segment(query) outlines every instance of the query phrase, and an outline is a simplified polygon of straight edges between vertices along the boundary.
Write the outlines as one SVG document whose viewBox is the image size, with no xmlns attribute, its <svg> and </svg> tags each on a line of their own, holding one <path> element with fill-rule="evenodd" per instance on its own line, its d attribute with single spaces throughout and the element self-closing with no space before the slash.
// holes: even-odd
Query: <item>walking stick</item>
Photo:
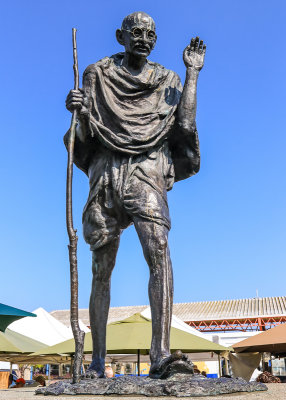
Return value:
<svg viewBox="0 0 286 400">
<path fill-rule="evenodd" d="M 70 301 L 70 317 L 71 325 L 75 342 L 75 353 L 72 373 L 73 379 L 73 383 L 76 383 L 80 381 L 84 346 L 84 339 L 85 333 L 80 330 L 78 318 L 78 280 L 77 257 L 77 244 L 78 238 L 76 234 L 76 231 L 73 226 L 72 203 L 72 188 L 73 166 L 74 145 L 75 139 L 75 133 L 77 122 L 77 110 L 74 110 L 72 116 L 68 146 L 68 159 L 67 170 L 66 193 L 66 222 L 69 239 L 69 243 L 68 247 L 69 251 L 70 273 L 71 303 Z M 76 36 L 76 29 L 72 28 L 73 50 L 73 55 L 74 63 L 73 67 L 74 71 L 74 89 L 78 91 L 79 85 L 79 79 L 77 53 Z"/>
</svg>

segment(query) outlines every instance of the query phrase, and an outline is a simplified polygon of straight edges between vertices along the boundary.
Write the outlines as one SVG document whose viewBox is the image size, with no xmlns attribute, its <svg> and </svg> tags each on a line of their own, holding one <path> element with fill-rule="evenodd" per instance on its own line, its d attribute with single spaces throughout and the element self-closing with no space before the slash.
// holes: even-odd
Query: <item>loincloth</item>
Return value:
<svg viewBox="0 0 286 400">
<path fill-rule="evenodd" d="M 171 189 L 174 182 L 174 170 L 167 144 L 166 143 L 147 153 L 131 156 L 106 150 L 105 148 L 100 148 L 90 165 L 89 170 L 90 190 L 89 197 L 83 212 L 83 229 L 84 237 L 92 250 L 102 247 L 120 235 L 121 231 L 133 223 L 134 218 L 138 218 L 165 226 L 169 230 L 171 225 L 167 200 L 167 190 Z"/>
</svg>

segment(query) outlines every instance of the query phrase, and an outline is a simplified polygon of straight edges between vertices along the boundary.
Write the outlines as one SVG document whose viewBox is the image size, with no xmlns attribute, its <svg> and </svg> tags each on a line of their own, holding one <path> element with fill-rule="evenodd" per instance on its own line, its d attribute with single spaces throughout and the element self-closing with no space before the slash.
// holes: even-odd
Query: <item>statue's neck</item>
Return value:
<svg viewBox="0 0 286 400">
<path fill-rule="evenodd" d="M 143 72 L 144 69 L 146 65 L 146 57 L 135 57 L 131 54 L 126 52 L 125 51 L 123 59 L 122 64 L 132 75 L 138 75 Z"/>
</svg>

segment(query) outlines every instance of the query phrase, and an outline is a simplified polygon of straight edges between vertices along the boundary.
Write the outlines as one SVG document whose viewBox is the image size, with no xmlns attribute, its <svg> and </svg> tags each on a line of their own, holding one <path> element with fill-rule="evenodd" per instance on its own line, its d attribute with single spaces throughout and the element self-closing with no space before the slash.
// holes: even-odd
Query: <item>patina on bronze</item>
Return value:
<svg viewBox="0 0 286 400">
<path fill-rule="evenodd" d="M 154 20 L 144 12 L 136 12 L 124 18 L 121 29 L 116 30 L 117 41 L 125 48 L 125 52 L 106 57 L 94 64 L 88 66 L 83 75 L 83 89 L 71 90 L 67 97 L 66 108 L 72 112 L 77 111 L 77 122 L 74 147 L 74 163 L 88 175 L 90 184 L 89 196 L 83 212 L 83 225 L 84 237 L 92 252 L 92 264 L 93 278 L 89 309 L 93 346 L 93 358 L 86 377 L 104 377 L 106 346 L 106 326 L 110 301 L 110 279 L 115 263 L 121 232 L 133 223 L 141 243 L 144 255 L 150 270 L 149 295 L 152 317 L 152 339 L 150 353 L 151 364 L 150 378 L 166 378 L 172 369 L 188 373 L 192 372 L 192 365 L 182 354 L 170 355 L 169 345 L 173 298 L 173 276 L 168 244 L 170 221 L 167 199 L 167 191 L 172 189 L 174 182 L 187 178 L 198 172 L 200 163 L 199 141 L 195 123 L 197 102 L 196 98 L 198 74 L 203 67 L 206 47 L 199 38 L 193 38 L 182 54 L 186 69 L 186 80 L 183 88 L 177 74 L 147 59 L 156 43 L 156 30 Z M 66 146 L 70 136 L 70 130 L 65 137 Z"/>
</svg>

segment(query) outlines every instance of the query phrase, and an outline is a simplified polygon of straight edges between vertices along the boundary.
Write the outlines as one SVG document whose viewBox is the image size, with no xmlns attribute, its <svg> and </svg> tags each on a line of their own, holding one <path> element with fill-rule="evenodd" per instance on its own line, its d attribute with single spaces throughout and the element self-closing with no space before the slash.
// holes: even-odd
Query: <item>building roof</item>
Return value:
<svg viewBox="0 0 286 400">
<path fill-rule="evenodd" d="M 108 322 L 109 323 L 121 320 L 127 318 L 136 313 L 140 313 L 149 306 L 144 305 L 142 306 L 135 306 L 115 307 L 111 307 L 109 311 Z M 69 327 L 70 325 L 70 310 L 56 310 L 49 313 L 54 317 L 60 321 L 64 324 Z M 90 326 L 89 317 L 89 309 L 79 309 L 79 318 L 86 326 Z"/>
<path fill-rule="evenodd" d="M 174 308 L 173 313 L 184 321 L 196 321 L 219 320 L 239 319 L 263 317 L 282 316 L 286 316 L 286 296 L 282 296 L 280 297 L 268 297 L 260 298 L 242 299 L 230 300 L 210 301 L 174 304 Z"/>
<path fill-rule="evenodd" d="M 173 307 L 173 314 L 185 322 L 194 321 L 223 320 L 244 319 L 249 318 L 286 316 L 286 296 L 272 297 L 230 300 L 208 301 L 185 303 L 176 303 Z M 109 312 L 108 323 L 124 319 L 136 313 L 141 312 L 149 306 L 144 305 L 142 306 L 111 307 Z M 51 312 L 51 315 L 58 319 L 67 326 L 70 326 L 70 318 L 69 310 L 56 310 Z M 88 309 L 79 309 L 79 318 L 88 326 L 90 325 L 89 320 L 89 314 Z"/>
</svg>

